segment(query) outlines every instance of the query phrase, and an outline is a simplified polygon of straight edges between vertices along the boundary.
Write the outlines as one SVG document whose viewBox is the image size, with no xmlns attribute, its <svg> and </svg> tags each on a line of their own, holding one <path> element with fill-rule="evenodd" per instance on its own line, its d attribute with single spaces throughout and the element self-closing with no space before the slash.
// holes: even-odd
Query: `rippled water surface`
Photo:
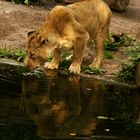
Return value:
<svg viewBox="0 0 140 140">
<path fill-rule="evenodd" d="M 8 79 L 6 77 L 2 77 L 0 81 L 0 140 L 32 140 L 55 139 L 89 139 L 98 140 L 117 139 L 122 140 L 126 139 L 139 140 L 140 138 L 140 94 L 139 89 L 131 88 L 117 84 L 109 83 L 102 81 L 96 80 L 92 78 L 86 78 L 78 76 L 69 75 L 65 74 L 61 74 L 54 71 L 49 71 L 44 74 L 32 74 L 28 73 L 23 75 L 20 77 L 12 77 Z"/>
</svg>

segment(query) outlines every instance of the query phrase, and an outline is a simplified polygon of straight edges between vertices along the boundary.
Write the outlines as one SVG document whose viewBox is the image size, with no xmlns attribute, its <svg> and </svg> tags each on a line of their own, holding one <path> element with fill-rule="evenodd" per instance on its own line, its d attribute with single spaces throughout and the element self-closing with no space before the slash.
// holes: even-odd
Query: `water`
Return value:
<svg viewBox="0 0 140 140">
<path fill-rule="evenodd" d="M 97 80 L 92 78 L 86 78 L 78 76 L 70 75 L 64 73 L 60 73 L 53 71 L 47 71 L 46 74 L 34 74 L 26 73 L 22 76 L 8 76 L 11 78 L 1 77 L 0 80 L 0 140 L 33 140 L 56 139 L 77 139 L 110 140 L 121 140 L 125 139 L 130 140 L 140 140 L 140 94 L 139 89 L 128 87 L 124 85 L 115 84 Z"/>
</svg>

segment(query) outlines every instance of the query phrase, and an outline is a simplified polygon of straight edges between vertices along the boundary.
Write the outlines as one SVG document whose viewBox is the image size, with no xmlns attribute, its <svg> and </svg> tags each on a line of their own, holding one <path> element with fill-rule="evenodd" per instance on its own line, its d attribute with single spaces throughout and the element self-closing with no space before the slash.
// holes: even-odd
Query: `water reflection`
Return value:
<svg viewBox="0 0 140 140">
<path fill-rule="evenodd" d="M 133 89 L 120 86 L 121 85 L 115 85 L 88 78 L 84 78 L 77 76 L 61 74 L 57 73 L 54 71 L 48 71 L 42 78 L 38 78 L 34 76 L 28 76 L 30 75 L 24 77 L 22 83 L 21 106 L 21 111 L 26 113 L 34 122 L 37 128 L 37 135 L 43 138 L 68 138 L 102 136 L 114 136 L 115 139 L 118 136 L 135 136 L 140 137 L 140 96 L 138 91 L 134 91 Z"/>
</svg>

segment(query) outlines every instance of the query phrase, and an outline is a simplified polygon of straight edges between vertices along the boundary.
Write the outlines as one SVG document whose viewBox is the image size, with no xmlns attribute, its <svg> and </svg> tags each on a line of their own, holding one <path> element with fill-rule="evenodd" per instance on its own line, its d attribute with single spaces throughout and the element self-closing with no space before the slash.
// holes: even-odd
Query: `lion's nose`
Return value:
<svg viewBox="0 0 140 140">
<path fill-rule="evenodd" d="M 27 68 L 30 68 L 30 65 L 26 65 Z"/>
<path fill-rule="evenodd" d="M 24 62 L 24 66 L 26 67 L 30 67 L 28 66 L 30 65 Z"/>
<path fill-rule="evenodd" d="M 30 64 L 26 63 L 24 63 L 24 66 L 28 68 L 28 69 L 32 69 L 32 66 Z"/>
<path fill-rule="evenodd" d="M 39 66 L 38 65 L 34 66 L 30 65 L 27 65 L 27 69 L 28 68 L 33 70 L 39 68 Z"/>
<path fill-rule="evenodd" d="M 32 69 L 29 65 L 25 64 L 27 65 L 24 64 L 24 66 L 28 69 Z"/>
</svg>

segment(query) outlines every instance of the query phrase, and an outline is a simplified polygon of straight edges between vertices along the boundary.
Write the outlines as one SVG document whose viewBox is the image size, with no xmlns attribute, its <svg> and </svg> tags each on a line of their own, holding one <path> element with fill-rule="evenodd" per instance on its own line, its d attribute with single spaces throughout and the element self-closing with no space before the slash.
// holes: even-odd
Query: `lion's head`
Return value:
<svg viewBox="0 0 140 140">
<path fill-rule="evenodd" d="M 38 31 L 31 31 L 33 32 L 29 32 L 28 35 L 28 41 L 26 49 L 26 56 L 24 62 L 25 66 L 29 67 L 30 69 L 34 69 L 38 67 L 42 64 L 43 60 L 47 59 L 48 56 L 47 47 L 46 48 L 48 41 L 47 39 L 43 39 L 45 38 L 41 35 L 40 34 Z"/>
</svg>

